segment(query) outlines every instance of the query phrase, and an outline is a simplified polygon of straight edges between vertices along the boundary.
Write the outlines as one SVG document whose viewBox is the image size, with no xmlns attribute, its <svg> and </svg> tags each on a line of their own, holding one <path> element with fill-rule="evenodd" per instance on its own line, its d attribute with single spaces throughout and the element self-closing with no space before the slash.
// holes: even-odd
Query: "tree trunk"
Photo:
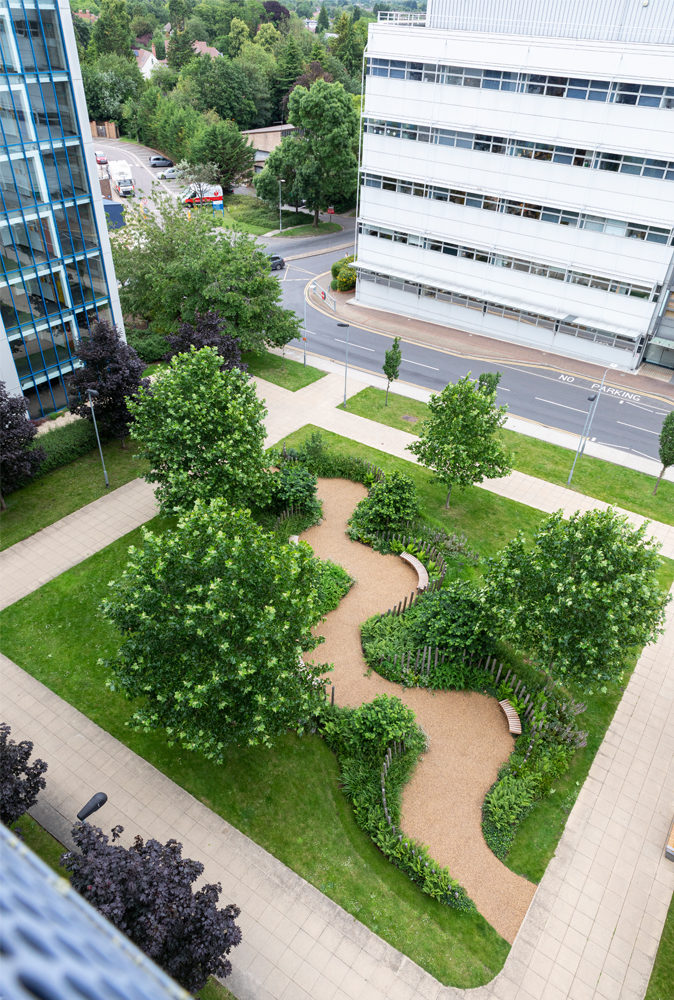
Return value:
<svg viewBox="0 0 674 1000">
<path fill-rule="evenodd" d="M 385 406 L 389 405 L 388 404 L 388 396 L 390 384 L 390 382 L 387 382 L 386 394 L 385 401 Z"/>
<path fill-rule="evenodd" d="M 665 472 L 667 467 L 663 464 L 662 468 L 658 477 L 656 481 L 655 486 L 653 491 L 653 495 L 656 495 L 660 482 Z"/>
<path fill-rule="evenodd" d="M 3 495 L 0 492 L 0 510 L 6 510 L 6 503 Z"/>
<path fill-rule="evenodd" d="M 314 211 L 314 215 L 313 226 L 317 228 L 319 224 L 319 210 L 317 207 Z"/>
<path fill-rule="evenodd" d="M 447 494 L 445 505 L 445 509 L 448 509 L 450 504 L 450 499 L 452 490 L 452 486 L 450 484 L 449 490 Z"/>
</svg>

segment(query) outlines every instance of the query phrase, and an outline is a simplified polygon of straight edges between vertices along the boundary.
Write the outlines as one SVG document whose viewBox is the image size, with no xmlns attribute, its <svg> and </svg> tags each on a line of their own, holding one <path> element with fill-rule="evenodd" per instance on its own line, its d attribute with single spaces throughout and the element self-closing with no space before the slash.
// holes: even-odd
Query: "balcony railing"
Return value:
<svg viewBox="0 0 674 1000">
<path fill-rule="evenodd" d="M 407 26 L 414 26 L 425 27 L 426 23 L 426 13 L 422 12 L 418 13 L 394 11 L 378 11 L 378 22 L 382 22 L 394 24 L 401 24 Z"/>
</svg>

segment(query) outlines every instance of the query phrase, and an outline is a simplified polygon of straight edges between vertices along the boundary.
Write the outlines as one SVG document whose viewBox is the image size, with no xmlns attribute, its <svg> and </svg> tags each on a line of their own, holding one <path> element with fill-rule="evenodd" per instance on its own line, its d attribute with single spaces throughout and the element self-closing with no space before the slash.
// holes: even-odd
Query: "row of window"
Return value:
<svg viewBox="0 0 674 1000">
<path fill-rule="evenodd" d="M 0 88 L 0 129 L 3 136 L 3 144 L 7 146 L 39 140 L 76 136 L 79 131 L 68 81 L 50 78 L 39 80 L 33 79 L 10 88 Z"/>
<path fill-rule="evenodd" d="M 643 285 L 578 271 L 563 267 L 539 263 L 525 259 L 501 254 L 493 250 L 484 250 L 473 247 L 465 246 L 426 235 L 414 234 L 361 223 L 359 227 L 359 233 L 444 254 L 450 256 L 474 260 L 478 262 L 610 292 L 651 300 L 659 294 L 660 286 Z"/>
<path fill-rule="evenodd" d="M 397 138 L 538 160 L 551 161 L 556 163 L 639 175 L 661 179 L 674 180 L 674 161 L 669 161 L 556 145 L 510 137 L 496 136 L 442 128 L 433 126 L 365 118 L 364 129 L 367 133 Z"/>
<path fill-rule="evenodd" d="M 558 333 L 633 352 L 638 345 L 631 338 L 590 326 L 557 319 L 541 314 L 519 309 L 460 293 L 397 278 L 377 272 L 373 272 L 359 268 L 358 273 L 360 282 L 371 282 L 407 292 L 422 298 L 431 299 L 472 309 L 484 315 L 489 314 Z"/>
<path fill-rule="evenodd" d="M 22 9 L 16 4 L 10 9 L 0 10 L 0 67 L 9 72 L 18 70 L 22 67 L 26 72 L 67 70 L 65 53 L 61 38 L 59 18 L 55 2 L 49 4 L 41 3 L 39 9 Z"/>
<path fill-rule="evenodd" d="M 635 105 L 658 108 L 674 108 L 674 86 L 654 85 L 520 72 L 466 67 L 383 58 L 368 58 L 366 71 L 369 75 L 483 89 L 514 92 L 597 102 Z"/>
<path fill-rule="evenodd" d="M 107 289 L 100 256 L 66 262 L 60 267 L 26 275 L 14 283 L 3 283 L 0 287 L 0 314 L 7 330 L 12 330 L 20 326 L 33 325 L 42 321 L 47 317 L 59 317 L 82 305 L 93 305 L 95 300 L 106 296 Z"/>
<path fill-rule="evenodd" d="M 453 188 L 379 175 L 368 172 L 361 175 L 361 184 L 369 187 L 482 209 L 537 220 L 624 237 L 644 240 L 665 245 L 674 243 L 674 230 L 563 209 L 529 203 Z"/>
<path fill-rule="evenodd" d="M 32 150 L 26 155 L 0 156 L 0 207 L 9 212 L 22 208 L 34 208 L 36 203 L 51 203 L 89 195 L 88 181 L 81 148 L 78 143 L 52 149 Z"/>
</svg>

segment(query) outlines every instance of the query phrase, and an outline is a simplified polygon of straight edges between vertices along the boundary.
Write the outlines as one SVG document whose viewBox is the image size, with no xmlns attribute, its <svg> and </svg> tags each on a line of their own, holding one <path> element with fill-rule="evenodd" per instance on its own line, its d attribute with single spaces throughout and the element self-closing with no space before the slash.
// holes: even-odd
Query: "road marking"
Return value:
<svg viewBox="0 0 674 1000">
<path fill-rule="evenodd" d="M 429 369 L 435 371 L 439 371 L 440 369 L 436 367 L 425 364 L 402 358 L 402 362 L 405 363 L 410 364 Z"/>
<path fill-rule="evenodd" d="M 374 353 L 375 349 L 367 347 L 348 341 L 342 340 L 338 338 L 335 338 L 335 342 L 345 344 L 351 348 L 355 348 L 367 351 Z"/>
<path fill-rule="evenodd" d="M 548 404 L 553 405 L 570 410 L 581 413 L 585 414 L 588 412 L 585 410 L 573 407 L 553 401 L 539 397 L 534 397 L 536 401 L 540 401 Z"/>
<path fill-rule="evenodd" d="M 644 428 L 621 421 L 617 421 L 618 424 L 629 427 L 633 429 L 636 429 L 643 432 L 652 434 L 659 437 L 659 432 Z"/>
</svg>

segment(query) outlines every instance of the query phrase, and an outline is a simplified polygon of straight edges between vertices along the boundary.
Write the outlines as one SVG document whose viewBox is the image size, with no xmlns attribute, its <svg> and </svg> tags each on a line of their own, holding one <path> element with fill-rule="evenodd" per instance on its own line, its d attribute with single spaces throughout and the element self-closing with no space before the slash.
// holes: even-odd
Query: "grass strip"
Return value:
<svg viewBox="0 0 674 1000">
<path fill-rule="evenodd" d="M 661 481 L 657 495 L 652 495 L 655 480 L 652 476 L 586 455 L 576 465 L 571 490 L 618 506 L 666 524 L 674 524 L 674 483 L 665 480 Z M 558 485 L 565 486 L 573 460 L 573 451 L 532 437 L 504 429 L 503 437 L 513 456 L 513 466 L 516 470 Z M 388 406 L 384 405 L 385 391 L 372 387 L 367 387 L 347 401 L 347 411 L 413 434 L 418 433 L 418 427 L 427 415 L 427 406 L 423 402 L 389 392 Z"/>
<path fill-rule="evenodd" d="M 235 194 L 224 197 L 224 210 L 213 212 L 214 221 L 222 225 L 226 228 L 237 228 L 244 232 L 259 236 L 279 228 L 279 215 L 278 208 L 271 207 L 253 195 Z M 295 226 L 308 224 L 312 222 L 312 215 L 306 212 L 300 212 L 284 209 L 282 213 L 283 229 Z M 202 210 L 209 211 L 207 206 Z"/>
<path fill-rule="evenodd" d="M 319 222 L 317 226 L 310 224 L 306 224 L 293 226 L 291 222 L 291 228 L 285 228 L 280 232 L 276 234 L 274 238 L 302 238 L 339 232 L 343 229 L 340 224 L 333 222 Z"/>
<path fill-rule="evenodd" d="M 325 376 L 326 372 L 313 367 L 269 352 L 257 352 L 247 351 L 242 353 L 242 360 L 247 364 L 249 374 L 253 375 L 294 392 L 317 381 Z"/>
<path fill-rule="evenodd" d="M 105 485 L 99 452 L 95 449 L 80 458 L 37 479 L 6 497 L 7 509 L 0 514 L 0 551 L 19 542 L 115 489 L 144 474 L 146 463 L 134 458 L 139 446 L 128 440 L 126 449 L 122 449 L 117 440 L 102 446 L 110 483 L 109 490 Z"/>
<path fill-rule="evenodd" d="M 162 733 L 135 733 L 126 726 L 134 707 L 119 694 L 105 690 L 105 677 L 97 660 L 113 656 L 120 637 L 97 611 L 110 579 L 122 573 L 129 544 L 139 544 L 142 535 L 137 529 L 1 613 L 2 650 L 19 665 L 270 852 L 442 982 L 464 988 L 487 983 L 501 967 L 510 948 L 479 914 L 460 914 L 427 897 L 387 861 L 355 823 L 351 807 L 342 793 L 336 759 L 320 737 L 287 735 L 278 740 L 272 752 L 261 748 L 241 748 L 228 757 L 226 782 L 223 778 L 223 769 L 195 754 L 168 745 Z"/>
<path fill-rule="evenodd" d="M 645 1000 L 672 1000 L 674 996 L 674 896 L 670 904 L 654 965 L 645 997 Z"/>
</svg>

